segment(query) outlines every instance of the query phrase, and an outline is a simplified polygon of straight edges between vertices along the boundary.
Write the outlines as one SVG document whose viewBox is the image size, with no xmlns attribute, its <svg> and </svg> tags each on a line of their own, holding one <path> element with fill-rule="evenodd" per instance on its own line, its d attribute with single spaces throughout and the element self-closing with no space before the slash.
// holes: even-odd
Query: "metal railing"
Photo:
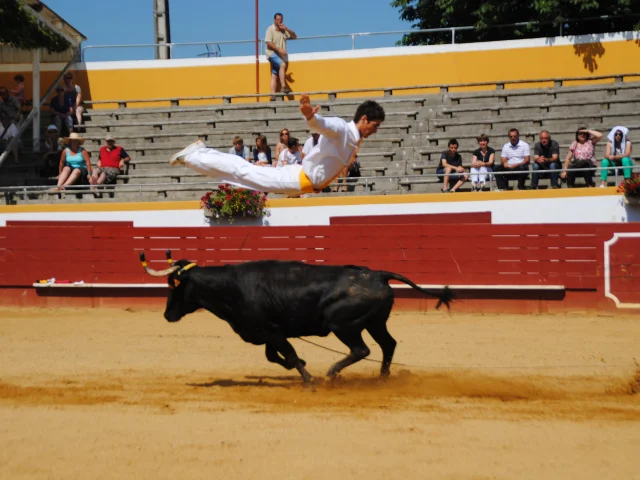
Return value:
<svg viewBox="0 0 640 480">
<path fill-rule="evenodd" d="M 154 201 L 143 196 L 144 193 L 177 192 L 199 188 L 216 190 L 220 182 L 202 181 L 203 182 L 175 183 L 161 183 L 123 184 L 92 186 L 86 185 L 73 185 L 65 187 L 62 191 L 53 191 L 56 187 L 49 185 L 23 186 L 0 187 L 0 195 L 4 196 L 7 204 L 11 204 L 12 197 L 19 196 L 24 198 L 25 203 L 29 203 L 29 196 L 35 196 L 39 197 L 46 195 L 55 196 L 78 195 L 85 194 L 102 195 L 114 193 L 130 193 L 137 194 L 137 202 Z M 364 187 L 364 191 L 359 193 L 369 194 L 376 183 L 395 183 L 395 190 L 401 190 L 402 186 L 417 180 L 435 180 L 429 184 L 437 185 L 443 183 L 436 178 L 443 174 L 429 173 L 420 175 L 393 175 L 358 177 L 345 177 L 331 183 L 328 187 L 337 188 Z M 632 168 L 636 173 L 640 167 L 620 167 L 616 166 L 606 168 L 600 167 L 571 169 L 572 172 L 597 172 L 603 170 L 614 170 L 614 183 L 619 184 L 622 168 Z M 489 189 L 494 190 L 495 176 L 505 176 L 528 175 L 534 171 L 498 172 L 489 171 L 485 173 L 489 178 Z M 536 171 L 540 174 L 547 174 L 553 172 L 561 173 L 563 169 L 550 170 L 550 169 Z M 384 188 L 379 191 L 389 190 Z M 449 175 L 457 175 L 453 173 Z"/>
<path fill-rule="evenodd" d="M 295 39 L 296 43 L 304 41 L 349 38 L 351 42 L 351 49 L 356 50 L 356 39 L 360 38 L 391 35 L 400 35 L 420 33 L 424 34 L 450 32 L 451 36 L 450 44 L 456 44 L 456 32 L 476 30 L 474 26 L 462 26 L 458 27 L 449 27 L 425 29 L 415 29 L 375 32 L 362 32 L 308 36 L 300 36 Z M 86 62 L 86 51 L 92 49 L 142 48 L 152 48 L 163 47 L 169 50 L 169 57 L 172 58 L 175 47 L 196 46 L 204 46 L 213 44 L 222 45 L 230 45 L 255 44 L 256 38 L 247 40 L 192 42 L 172 42 L 161 44 L 157 43 L 149 44 L 105 45 L 88 45 L 83 47 L 81 53 L 81 61 Z M 490 28 L 514 28 L 538 25 L 551 25 L 557 23 L 559 36 L 563 36 L 568 22 L 582 22 L 596 20 L 609 20 L 621 18 L 640 16 L 640 14 L 633 14 L 626 16 L 615 16 L 609 15 L 590 17 L 579 19 L 559 19 L 555 21 L 545 21 L 521 22 L 496 25 Z M 259 38 L 260 52 L 264 54 L 265 43 L 263 39 Z"/>
</svg>

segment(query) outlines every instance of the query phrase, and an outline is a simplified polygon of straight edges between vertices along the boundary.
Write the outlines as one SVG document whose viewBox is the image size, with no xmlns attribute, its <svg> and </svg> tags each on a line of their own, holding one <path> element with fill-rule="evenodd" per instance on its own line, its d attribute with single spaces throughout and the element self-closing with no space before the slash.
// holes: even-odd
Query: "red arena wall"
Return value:
<svg viewBox="0 0 640 480">
<path fill-rule="evenodd" d="M 296 260 L 317 264 L 354 264 L 401 273 L 419 284 L 459 286 L 455 311 L 538 312 L 580 310 L 616 310 L 618 306 L 611 295 L 626 305 L 640 304 L 640 224 L 494 225 L 488 223 L 451 225 L 443 224 L 386 224 L 277 227 L 241 227 L 139 228 L 127 222 L 9 222 L 0 231 L 0 302 L 6 305 L 71 306 L 162 306 L 166 293 L 163 288 L 147 288 L 165 282 L 144 273 L 137 258 L 144 250 L 152 268 L 165 268 L 165 250 L 172 250 L 174 259 L 187 258 L 202 266 L 229 264 L 261 259 Z M 411 289 L 396 288 L 397 309 L 431 310 L 434 301 Z M 34 288 L 33 283 L 50 278 L 71 282 L 82 281 L 88 288 Z M 616 233 L 638 234 L 620 239 L 607 248 L 609 264 L 605 265 L 605 242 L 610 242 Z M 606 293 L 605 272 L 609 275 Z"/>
</svg>

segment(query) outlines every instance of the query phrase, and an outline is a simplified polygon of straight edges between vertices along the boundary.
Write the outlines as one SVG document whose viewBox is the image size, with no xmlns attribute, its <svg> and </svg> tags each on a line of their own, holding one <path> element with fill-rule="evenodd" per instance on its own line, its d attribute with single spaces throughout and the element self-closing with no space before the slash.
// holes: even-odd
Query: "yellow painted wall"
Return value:
<svg viewBox="0 0 640 480">
<path fill-rule="evenodd" d="M 373 88 L 385 86 L 407 86 L 423 84 L 444 84 L 512 80 L 538 79 L 548 77 L 573 77 L 610 75 L 640 71 L 640 44 L 633 41 L 610 42 L 574 45 L 549 45 L 537 47 L 463 52 L 343 59 L 292 61 L 289 71 L 292 89 L 296 92 L 335 89 Z M 144 68 L 121 70 L 75 70 L 76 82 L 82 86 L 87 100 L 143 99 L 165 97 L 206 96 L 232 94 L 255 94 L 255 64 L 241 65 L 201 66 L 174 68 Z M 268 64 L 260 64 L 261 93 L 269 92 L 270 71 Z M 43 72 L 42 90 L 55 78 L 55 72 Z M 10 73 L 0 73 L 0 84 L 13 85 Z M 538 83 L 507 87 L 522 88 L 533 86 L 551 86 Z M 368 94 L 359 93 L 354 96 L 376 96 L 381 92 Z M 30 75 L 26 75 L 28 90 L 30 87 Z"/>
</svg>

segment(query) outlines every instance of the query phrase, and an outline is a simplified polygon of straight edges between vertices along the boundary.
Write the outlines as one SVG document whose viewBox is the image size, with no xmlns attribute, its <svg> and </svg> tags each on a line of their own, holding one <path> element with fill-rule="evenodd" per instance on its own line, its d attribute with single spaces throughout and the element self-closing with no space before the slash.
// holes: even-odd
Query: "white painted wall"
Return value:
<svg viewBox="0 0 640 480">
<path fill-rule="evenodd" d="M 588 197 L 516 199 L 477 201 L 402 203 L 360 205 L 311 206 L 271 208 L 271 216 L 266 220 L 273 226 L 318 225 L 328 225 L 331 216 L 348 216 L 480 212 L 491 211 L 494 224 L 578 223 L 613 223 L 640 222 L 640 207 L 630 207 L 623 205 L 620 195 L 607 195 Z M 135 226 L 218 226 L 216 222 L 210 223 L 203 215 L 202 209 L 179 210 L 80 212 L 42 212 L 0 213 L 0 226 L 5 226 L 7 220 L 87 221 L 133 221 Z M 237 225 L 246 224 L 238 221 Z"/>
</svg>

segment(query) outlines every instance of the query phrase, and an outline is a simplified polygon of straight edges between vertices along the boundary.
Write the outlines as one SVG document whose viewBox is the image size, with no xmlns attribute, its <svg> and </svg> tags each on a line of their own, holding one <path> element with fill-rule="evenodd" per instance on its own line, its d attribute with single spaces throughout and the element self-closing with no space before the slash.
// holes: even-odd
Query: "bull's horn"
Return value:
<svg viewBox="0 0 640 480">
<path fill-rule="evenodd" d="M 150 268 L 147 263 L 144 253 L 140 253 L 140 260 L 147 273 L 152 276 L 157 277 L 167 276 L 171 274 L 180 269 L 180 266 L 173 266 L 167 269 L 159 271 Z"/>
</svg>

